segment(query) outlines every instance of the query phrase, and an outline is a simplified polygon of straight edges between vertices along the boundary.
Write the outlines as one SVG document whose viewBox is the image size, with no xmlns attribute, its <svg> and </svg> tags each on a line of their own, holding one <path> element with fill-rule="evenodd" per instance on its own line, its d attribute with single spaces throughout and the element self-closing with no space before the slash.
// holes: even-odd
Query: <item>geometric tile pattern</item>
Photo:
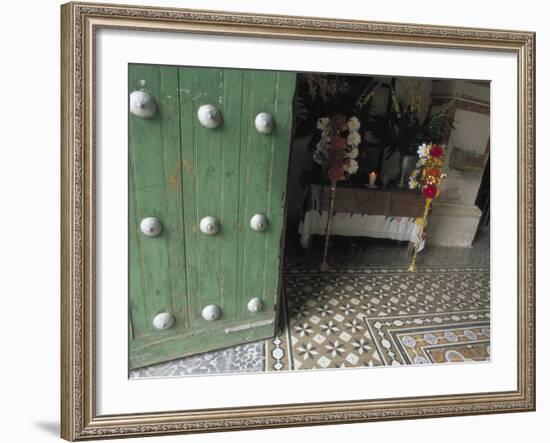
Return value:
<svg viewBox="0 0 550 443">
<path fill-rule="evenodd" d="M 375 268 L 353 269 L 348 268 L 322 273 L 315 269 L 300 269 L 286 270 L 284 278 L 287 307 L 286 330 L 269 343 L 266 359 L 266 370 L 288 370 L 454 362 L 459 361 L 485 361 L 490 359 L 489 348 L 490 333 L 489 268 L 431 268 L 408 274 L 403 268 Z"/>
<path fill-rule="evenodd" d="M 473 313 L 448 316 L 426 316 L 415 318 L 414 327 L 404 327 L 402 320 L 394 320 L 381 322 L 375 321 L 373 327 L 376 332 L 375 337 L 380 338 L 379 342 L 383 341 L 386 334 L 390 336 L 390 344 L 387 349 L 382 346 L 384 358 L 387 364 L 417 364 L 440 363 L 463 361 L 487 361 L 490 357 L 489 348 L 490 340 L 489 313 Z M 391 348 L 392 343 L 398 349 L 397 358 L 393 358 L 395 353 Z M 421 326 L 430 322 L 431 326 Z M 401 325 L 396 328 L 395 323 Z M 399 363 L 394 363 L 395 359 Z"/>
<path fill-rule="evenodd" d="M 232 347 L 216 351 L 199 354 L 137 369 L 130 371 L 129 377 L 132 379 L 162 377 L 178 377 L 192 375 L 200 375 L 232 373 L 260 372 L 264 370 L 265 364 L 265 343 L 262 341 Z"/>
</svg>

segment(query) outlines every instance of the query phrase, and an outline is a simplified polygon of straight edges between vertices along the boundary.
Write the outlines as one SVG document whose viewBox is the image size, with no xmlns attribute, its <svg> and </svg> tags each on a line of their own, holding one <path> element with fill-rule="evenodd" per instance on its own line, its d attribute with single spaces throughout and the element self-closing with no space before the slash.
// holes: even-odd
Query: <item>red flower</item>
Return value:
<svg viewBox="0 0 550 443">
<path fill-rule="evenodd" d="M 331 147 L 338 150 L 342 150 L 346 148 L 347 144 L 347 140 L 343 138 L 338 136 L 333 136 L 331 139 Z"/>
<path fill-rule="evenodd" d="M 428 184 L 423 188 L 423 192 L 424 196 L 428 199 L 433 199 L 437 194 L 437 188 L 436 186 L 432 184 Z"/>
<path fill-rule="evenodd" d="M 443 148 L 439 145 L 434 145 L 431 147 L 430 154 L 431 156 L 435 158 L 440 158 L 443 154 Z"/>
<path fill-rule="evenodd" d="M 441 175 L 441 170 L 438 168 L 427 168 L 426 171 L 426 176 L 430 176 L 435 178 L 439 178 Z"/>
<path fill-rule="evenodd" d="M 335 185 L 337 181 L 341 180 L 343 177 L 343 168 L 341 164 L 337 165 L 332 165 L 329 170 L 328 173 L 329 178 L 333 186 Z"/>
<path fill-rule="evenodd" d="M 345 157 L 345 154 L 343 150 L 330 149 L 328 156 L 328 159 L 330 164 L 329 168 L 335 165 L 340 165 L 343 161 Z"/>
</svg>

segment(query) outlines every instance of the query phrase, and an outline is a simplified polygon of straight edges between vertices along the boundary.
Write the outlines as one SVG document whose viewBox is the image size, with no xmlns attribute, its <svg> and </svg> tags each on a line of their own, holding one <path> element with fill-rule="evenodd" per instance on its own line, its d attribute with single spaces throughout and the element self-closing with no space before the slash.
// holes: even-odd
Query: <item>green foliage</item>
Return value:
<svg viewBox="0 0 550 443">
<path fill-rule="evenodd" d="M 386 114 L 375 116 L 372 127 L 372 134 L 380 148 L 389 146 L 387 158 L 397 151 L 404 155 L 415 154 L 418 146 L 423 143 L 441 143 L 447 124 L 454 130 L 454 119 L 449 116 L 449 111 L 455 103 L 455 98 L 443 105 L 437 112 L 432 113 L 432 106 L 430 105 L 424 118 L 421 118 L 422 110 L 421 97 L 418 93 L 418 86 L 411 96 L 398 97 L 395 90 L 391 85 L 387 85 L 390 90 L 391 107 Z"/>
<path fill-rule="evenodd" d="M 314 147 L 318 140 L 316 125 L 319 118 L 331 117 L 337 114 L 342 114 L 348 118 L 356 116 L 361 123 L 361 133 L 362 139 L 372 121 L 371 112 L 371 102 L 377 88 L 380 84 L 371 77 L 348 75 L 316 74 L 298 74 L 297 79 L 297 84 L 294 102 L 294 113 L 295 117 L 294 128 L 294 134 L 296 138 L 313 135 L 309 145 L 310 150 Z"/>
</svg>

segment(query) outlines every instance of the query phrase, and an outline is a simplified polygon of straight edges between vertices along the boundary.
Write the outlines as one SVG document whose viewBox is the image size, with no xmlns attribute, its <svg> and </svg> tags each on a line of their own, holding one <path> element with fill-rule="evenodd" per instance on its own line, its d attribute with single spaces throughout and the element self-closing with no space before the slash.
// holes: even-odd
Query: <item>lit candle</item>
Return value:
<svg viewBox="0 0 550 443">
<path fill-rule="evenodd" d="M 372 171 L 369 175 L 369 186 L 374 187 L 376 183 L 377 176 L 376 172 Z"/>
</svg>

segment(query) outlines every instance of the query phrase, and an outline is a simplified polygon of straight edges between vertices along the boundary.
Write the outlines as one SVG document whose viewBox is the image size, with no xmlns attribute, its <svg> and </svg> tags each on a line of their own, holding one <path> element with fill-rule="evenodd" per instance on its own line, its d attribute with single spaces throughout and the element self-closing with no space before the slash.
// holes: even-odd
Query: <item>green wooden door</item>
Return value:
<svg viewBox="0 0 550 443">
<path fill-rule="evenodd" d="M 163 67 L 146 65 L 131 65 L 129 71 L 129 91 L 144 90 L 155 100 L 156 111 L 151 118 L 129 117 L 129 235 L 130 367 L 137 367 L 273 336 L 275 330 L 280 281 L 281 242 L 284 225 L 284 209 L 295 77 L 293 73 L 228 69 Z M 197 113 L 205 105 L 212 105 L 221 117 L 218 127 L 205 127 Z M 255 123 L 258 113 L 269 113 L 274 123 L 270 133 L 261 133 Z M 153 218 L 161 228 L 157 235 L 145 235 L 141 228 L 143 220 Z M 255 215 L 254 221 L 265 219 L 264 230 L 253 229 L 251 221 Z M 201 220 L 204 226 L 214 227 L 212 231 L 201 231 Z"/>
</svg>

